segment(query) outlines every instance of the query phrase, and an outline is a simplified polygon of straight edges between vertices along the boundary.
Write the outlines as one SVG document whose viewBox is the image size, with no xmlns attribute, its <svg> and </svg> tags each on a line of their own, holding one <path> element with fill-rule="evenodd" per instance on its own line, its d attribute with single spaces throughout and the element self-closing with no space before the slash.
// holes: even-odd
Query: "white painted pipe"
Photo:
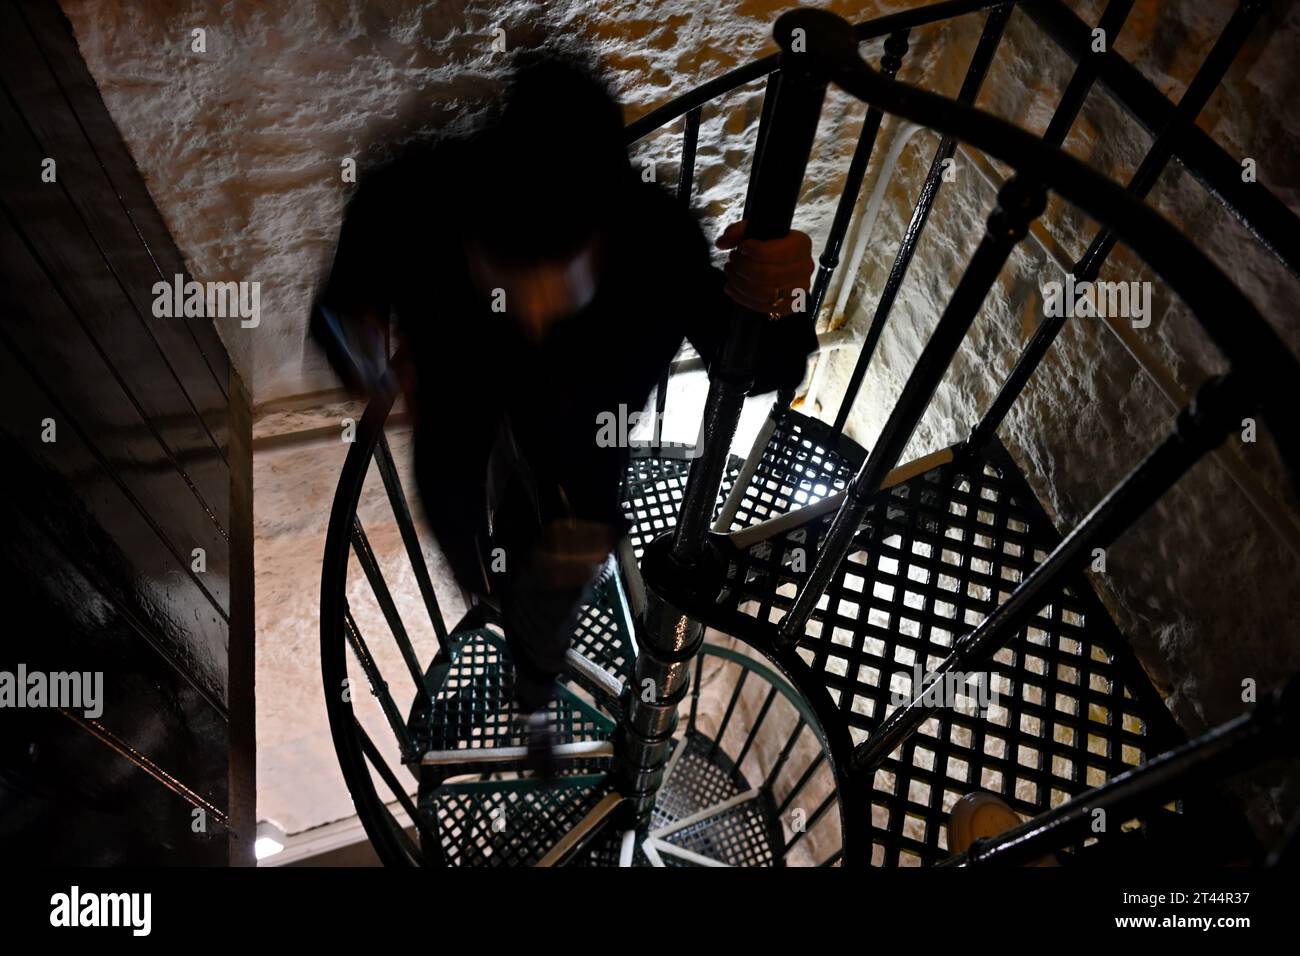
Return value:
<svg viewBox="0 0 1300 956">
<path fill-rule="evenodd" d="M 851 289 L 872 234 L 883 202 L 884 194 L 891 180 L 902 151 L 915 133 L 923 127 L 905 121 L 898 127 L 878 173 L 872 190 L 854 233 L 854 239 L 847 267 L 840 270 L 838 294 L 831 314 L 832 326 L 835 319 L 844 315 Z"/>
<path fill-rule="evenodd" d="M 425 766 L 472 764 L 489 764 L 516 761 L 526 759 L 529 750 L 526 746 L 507 747 L 468 748 L 427 752 L 420 761 Z M 614 744 L 608 741 L 583 741 L 560 744 L 553 748 L 552 755 L 557 759 L 592 759 L 602 757 L 612 757 L 614 753 Z"/>
<path fill-rule="evenodd" d="M 620 851 L 619 868 L 628 868 L 632 866 L 635 849 L 636 830 L 628 830 L 623 833 Z"/>
<path fill-rule="evenodd" d="M 880 166 L 871 192 L 854 228 L 849 258 L 837 270 L 837 293 L 828 323 L 830 328 L 835 328 L 845 314 L 854 279 L 859 271 L 878 218 L 885 192 L 892 178 L 902 151 L 915 133 L 923 127 L 904 121 L 897 127 L 892 141 Z M 805 394 L 804 406 L 812 416 L 816 414 L 816 403 L 828 361 L 824 358 L 819 358 Z"/>
</svg>

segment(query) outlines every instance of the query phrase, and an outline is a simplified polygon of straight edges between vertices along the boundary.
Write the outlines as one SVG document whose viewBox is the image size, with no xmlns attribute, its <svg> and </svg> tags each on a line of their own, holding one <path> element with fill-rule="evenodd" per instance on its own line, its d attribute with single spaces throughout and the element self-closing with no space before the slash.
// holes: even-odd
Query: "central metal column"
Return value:
<svg viewBox="0 0 1300 956">
<path fill-rule="evenodd" d="M 703 628 L 663 596 L 675 592 L 717 594 L 722 574 L 707 545 L 708 530 L 746 392 L 752 386 L 762 325 L 770 316 L 733 305 L 726 341 L 710 372 L 710 386 L 702 430 L 702 453 L 692 464 L 670 550 L 648 553 L 642 570 L 646 583 L 646 607 L 638 628 L 639 651 L 633 680 L 627 691 L 621 738 L 621 784 L 634 813 L 637 828 L 647 825 L 662 778 L 676 721 L 677 705 L 688 693 L 690 664 L 703 640 Z M 857 51 L 850 24 L 833 14 L 810 9 L 792 11 L 779 18 L 773 31 L 781 50 L 779 71 L 770 79 L 751 177 L 746 239 L 776 239 L 789 233 L 825 95 L 829 67 Z"/>
</svg>

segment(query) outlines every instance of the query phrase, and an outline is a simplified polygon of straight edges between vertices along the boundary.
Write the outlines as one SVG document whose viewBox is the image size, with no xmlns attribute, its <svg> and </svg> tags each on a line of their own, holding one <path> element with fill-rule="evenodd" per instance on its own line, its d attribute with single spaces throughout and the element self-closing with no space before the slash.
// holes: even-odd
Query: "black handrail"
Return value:
<svg viewBox="0 0 1300 956">
<path fill-rule="evenodd" d="M 369 465 L 398 392 L 396 376 L 390 366 L 362 416 L 346 458 L 333 501 L 322 562 L 320 612 L 321 616 L 321 664 L 327 714 L 336 754 L 363 828 L 381 860 L 389 865 L 417 865 L 423 862 L 423 854 L 436 850 L 437 842 L 426 840 L 422 850 L 415 849 L 378 794 L 366 762 L 372 760 L 385 781 L 400 779 L 384 764 L 378 750 L 369 742 L 344 693 L 348 680 L 346 631 L 352 624 L 346 596 L 346 583 L 352 531 L 359 499 Z"/>
<path fill-rule="evenodd" d="M 1137 198 L 1145 198 L 1173 156 L 1175 142 L 1191 127 L 1216 89 L 1265 8 L 1264 3 L 1243 3 L 1233 14 L 1166 123 L 1157 136 L 1126 188 Z M 989 409 L 972 432 L 968 442 L 970 448 L 979 449 L 989 442 L 1066 323 L 1066 312 L 1047 317 L 1035 331 Z M 1116 241 L 1114 232 L 1104 228 L 1096 235 L 1072 270 L 1077 282 L 1091 282 L 1097 277 Z M 1076 76 L 1088 65 L 1089 86 L 1101 55 L 1095 54 L 1081 64 Z M 1105 36 L 1112 39 L 1115 31 L 1113 27 Z M 1052 142 L 1051 135 L 1044 135 L 1045 142 Z M 1123 7 L 1131 6 L 1130 0 L 1124 0 Z M 1064 140 L 1062 131 L 1056 145 Z M 1107 28 L 1104 15 L 1101 29 Z"/>
<path fill-rule="evenodd" d="M 684 127 L 678 178 L 675 197 L 678 204 L 685 209 L 690 209 L 696 153 L 701 117 L 701 108 L 696 108 L 688 113 Z M 662 451 L 662 433 L 666 404 L 666 395 L 669 382 L 671 366 L 665 366 L 657 380 L 653 434 L 653 448 L 656 456 Z"/>
<path fill-rule="evenodd" d="M 1293 274 L 1300 277 L 1300 218 L 1261 182 L 1244 182 L 1241 164 L 1195 124 L 1187 127 L 1174 146 L 1174 156 L 1259 242 Z M 1166 126 L 1176 107 L 1141 72 L 1112 48 L 1099 55 L 1098 80 L 1138 123 L 1154 135 Z M 1077 60 L 1090 54 L 1092 38 L 1090 28 L 1060 0 L 1037 0 L 1022 5 L 1023 12 L 1063 50 Z"/>
<path fill-rule="evenodd" d="M 832 277 L 838 265 L 843 240 L 847 232 L 884 115 L 883 111 L 874 106 L 868 108 L 854 153 L 848 169 L 829 233 L 819 259 L 819 265 L 809 298 L 808 312 L 815 317 L 819 314 Z M 892 78 L 897 75 L 909 46 L 907 30 L 889 35 L 881 61 L 882 74 Z"/>
<path fill-rule="evenodd" d="M 940 863 L 943 867 L 988 864 L 1016 865 L 1031 862 L 1064 847 L 1077 838 L 1088 835 L 1097 810 L 1120 823 L 1141 811 L 1164 803 L 1201 781 L 1224 777 L 1276 756 L 1280 748 L 1294 755 L 1300 748 L 1300 679 L 1293 678 L 1286 685 L 1267 694 L 1251 711 L 1104 783 L 997 836 L 978 840 L 966 851 Z"/>
<path fill-rule="evenodd" d="M 773 53 L 734 69 L 668 102 L 627 125 L 625 132 L 626 142 L 631 145 L 653 132 L 673 122 L 689 112 L 742 86 L 778 70 L 779 53 Z M 1009 0 L 946 0 L 941 2 L 883 16 L 855 25 L 852 29 L 858 43 L 1007 3 Z"/>
<path fill-rule="evenodd" d="M 954 660 L 979 660 L 996 650 L 1037 606 L 1049 585 L 1056 586 L 1075 571 L 1081 548 L 1119 533 L 1174 483 L 1187 467 L 1228 432 L 1234 415 L 1262 406 L 1290 463 L 1295 461 L 1296 446 L 1285 418 L 1285 388 L 1294 381 L 1297 362 L 1251 305 L 1213 264 L 1163 218 L 1090 168 L 1022 130 L 979 111 L 876 74 L 855 53 L 845 55 L 842 44 L 832 44 L 823 53 L 840 59 L 832 73 L 837 86 L 890 112 L 962 140 L 1013 166 L 1025 183 L 1044 183 L 1132 243 L 1135 249 L 1178 292 L 1229 359 L 1237 374 L 1202 388 L 1197 404 L 1180 417 L 1179 430 L 1142 464 L 981 626 L 957 643 L 955 654 L 940 670 L 951 669 Z M 919 694 L 858 749 L 854 783 L 860 790 L 871 771 L 927 715 Z M 842 534 L 834 547 L 824 547 L 809 581 L 795 602 L 807 615 L 821 595 L 814 584 L 818 568 L 838 566 L 853 535 Z M 782 629 L 781 639 L 762 648 L 761 625 L 737 628 L 737 633 L 772 657 L 786 656 L 801 627 Z M 982 299 L 991 266 L 983 264 L 967 272 L 971 292 L 952 315 L 965 321 Z M 918 406 L 928 399 L 927 385 L 938 362 L 918 362 L 920 384 L 907 399 Z M 902 409 L 890 451 L 917 408 Z M 889 457 L 886 453 L 863 465 L 878 471 Z M 1008 205 L 1035 214 L 1024 199 Z M 951 345 L 943 342 L 933 354 L 942 356 Z M 682 594 L 680 606 L 691 606 L 689 595 Z M 1233 316 L 1231 332 L 1221 316 Z M 698 613 L 711 614 L 697 602 Z"/>
<path fill-rule="evenodd" d="M 821 112 L 828 77 L 821 70 L 822 60 L 800 50 L 790 39 L 794 29 L 806 31 L 808 45 L 827 45 L 845 38 L 819 32 L 832 20 L 842 24 L 838 17 L 813 10 L 796 10 L 779 18 L 774 29 L 783 47 L 780 60 L 781 70 L 769 95 L 772 102 L 759 140 L 769 136 L 781 145 L 779 150 L 759 149 L 751 179 L 752 207 L 748 212 L 747 236 L 756 239 L 777 239 L 789 233 Z M 673 558 L 685 566 L 698 561 L 746 393 L 753 382 L 760 331 L 768 316 L 738 305 L 733 308 L 726 339 L 712 369 L 703 430 L 703 449 L 691 466 L 673 542 Z"/>
<path fill-rule="evenodd" d="M 966 443 L 970 450 L 981 451 L 992 438 L 1055 340 L 1065 321 L 1064 309 L 1061 316 L 1047 316 L 1039 325 L 985 414 L 973 429 Z M 1043 136 L 1044 143 L 1058 147 L 1063 144 L 1095 80 L 1099 63 L 1098 54 L 1092 53 L 1080 59 Z M 1113 44 L 1132 8 L 1133 0 L 1110 0 L 1098 23 L 1107 44 Z"/>
<path fill-rule="evenodd" d="M 820 60 L 809 55 L 795 39 L 802 30 L 808 45 L 815 48 L 835 42 L 839 18 L 816 10 L 796 10 L 779 17 L 774 30 L 781 48 L 780 69 L 769 89 L 770 105 L 765 108 L 764 131 L 782 148 L 758 152 L 751 179 L 753 203 L 748 215 L 747 235 L 762 240 L 788 235 L 820 115 L 827 79 Z M 648 822 L 669 750 L 677 703 L 689 689 L 689 674 L 681 665 L 693 657 L 703 639 L 703 627 L 687 621 L 673 601 L 665 600 L 661 589 L 668 581 L 647 582 L 648 611 L 641 632 L 633 686 L 652 692 L 630 695 L 621 727 L 625 744 L 621 768 L 634 822 L 640 827 Z M 747 390 L 752 383 L 761 328 L 767 317 L 735 304 L 721 353 L 712 366 L 700 454 L 691 464 L 676 527 L 671 534 L 670 577 L 690 579 L 706 555 L 706 534 Z"/>
<path fill-rule="evenodd" d="M 1055 149 L 1013 124 L 896 80 L 883 78 L 857 56 L 835 68 L 834 82 L 844 90 L 904 118 L 955 137 L 1012 166 L 1029 179 L 1040 182 L 1125 239 L 1183 301 L 1231 365 L 1250 376 L 1250 390 L 1261 400 L 1264 413 L 1293 483 L 1300 480 L 1300 435 L 1289 417 L 1290 388 L 1300 377 L 1300 363 L 1250 301 L 1196 245 L 1154 210 L 1135 200 L 1126 190 L 1068 154 Z"/>
<path fill-rule="evenodd" d="M 832 80 L 842 89 L 908 120 L 958 138 L 1040 182 L 1140 248 L 1135 250 L 1187 304 L 1198 321 L 1229 360 L 1262 376 L 1261 391 L 1274 397 L 1283 396 L 1300 370 L 1294 356 L 1250 302 L 1190 240 L 1153 209 L 1133 199 L 1124 188 L 1100 175 L 1085 163 L 1047 145 L 1037 137 L 1001 119 L 897 80 L 885 79 L 859 58 L 836 67 Z"/>
<path fill-rule="evenodd" d="M 982 625 L 959 641 L 936 677 L 991 655 L 1035 612 L 1046 592 L 1076 572 L 1082 548 L 1108 540 L 1132 522 L 1233 426 L 1232 417 L 1263 402 L 1278 440 L 1294 461 L 1295 448 L 1284 419 L 1283 387 L 1295 381 L 1295 359 L 1237 289 L 1180 234 L 1160 217 L 1088 168 L 1023 131 L 972 109 L 878 75 L 856 56 L 834 70 L 837 85 L 896 114 L 963 139 L 1017 168 L 1020 175 L 1048 184 L 1108 226 L 1135 240 L 1134 247 L 1178 291 L 1237 370 L 1238 376 L 1203 389 L 1196 407 L 1180 417 L 1179 430 L 1122 483 Z M 781 629 L 782 641 L 797 641 L 831 574 L 848 553 L 863 503 L 850 494 L 836 519 L 821 554 Z M 933 710 L 924 704 L 924 691 L 917 689 L 912 701 L 895 712 L 855 753 L 855 770 L 861 785 L 904 738 L 914 731 Z M 874 466 L 870 457 L 856 476 L 868 493 L 897 446 L 900 432 L 928 400 L 933 363 L 920 361 L 910 382 L 922 382 L 901 400 L 890 420 L 901 427 L 890 433 Z M 1217 311 L 1225 308 L 1234 316 L 1246 319 L 1230 337 Z M 947 353 L 947 344 L 934 353 Z"/>
<path fill-rule="evenodd" d="M 877 107 L 869 107 L 846 175 L 832 223 L 825 241 L 807 306 L 807 311 L 816 323 L 832 278 L 839 265 L 841 248 L 848 230 L 884 115 Z M 909 46 L 909 31 L 904 30 L 889 35 L 885 42 L 881 62 L 882 73 L 892 78 L 897 75 Z M 790 386 L 778 392 L 776 407 L 785 408 L 791 406 L 795 396 L 796 386 Z"/>
<path fill-rule="evenodd" d="M 1300 276 L 1300 218 L 1260 182 L 1246 183 L 1241 179 L 1241 165 L 1201 129 L 1193 126 L 1175 143 L 1174 156 L 1292 273 Z M 1158 133 L 1176 108 L 1141 72 L 1111 48 L 1099 56 L 1098 80 L 1147 130 Z M 770 54 L 713 79 L 638 118 L 625 128 L 626 142 L 631 145 L 696 108 L 776 70 L 777 54 Z M 1091 55 L 1092 29 L 1060 0 L 1011 0 L 1063 51 L 1079 62 Z M 950 0 L 860 22 L 852 28 L 859 43 L 998 6 L 1008 0 Z"/>
</svg>

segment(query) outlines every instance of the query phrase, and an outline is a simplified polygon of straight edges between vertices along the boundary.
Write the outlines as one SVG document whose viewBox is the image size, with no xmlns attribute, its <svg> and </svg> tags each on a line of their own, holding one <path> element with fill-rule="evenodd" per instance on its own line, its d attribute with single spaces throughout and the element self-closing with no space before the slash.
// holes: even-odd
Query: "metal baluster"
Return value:
<svg viewBox="0 0 1300 956">
<path fill-rule="evenodd" d="M 1202 386 L 1192 407 L 1180 413 L 1174 432 L 1103 499 L 1028 577 L 980 624 L 955 642 L 949 656 L 931 673 L 925 686 L 914 690 L 912 700 L 895 710 L 853 754 L 854 771 L 869 780 L 886 758 L 938 708 L 923 702 L 936 684 L 941 685 L 949 672 L 974 670 L 1007 643 L 1069 579 L 1081 572 L 1095 547 L 1105 547 L 1152 505 L 1197 461 L 1235 428 L 1247 403 L 1245 387 L 1232 376 L 1215 379 Z"/>
<path fill-rule="evenodd" d="M 930 167 L 921 193 L 891 269 L 835 419 L 833 429 L 835 433 L 842 432 L 899 290 L 906 275 L 940 187 L 946 162 L 952 158 L 956 148 L 956 138 L 944 136 L 941 140 Z M 1013 5 L 1004 3 L 990 12 L 957 99 L 960 103 L 968 105 L 973 103 L 985 78 L 1001 39 Z"/>
<path fill-rule="evenodd" d="M 710 754 L 715 754 L 720 750 L 721 742 L 733 714 L 749 673 L 747 669 L 738 665 L 739 677 L 735 684 L 730 698 L 710 749 Z"/>
<path fill-rule="evenodd" d="M 818 755 L 808 766 L 784 799 L 778 808 L 777 815 L 782 817 L 795 797 L 809 781 L 826 760 L 826 751 L 819 751 Z"/>
<path fill-rule="evenodd" d="M 788 235 L 820 115 L 827 82 L 821 59 L 857 52 L 850 31 L 842 20 L 824 11 L 805 9 L 784 14 L 774 28 L 782 48 L 781 71 L 773 76 L 768 89 L 772 102 L 753 171 L 746 234 L 751 239 L 773 239 Z M 711 371 L 709 392 L 704 415 L 702 454 L 692 462 L 671 552 L 676 563 L 689 568 L 699 561 L 746 392 L 752 384 L 762 323 L 769 317 L 737 305 L 733 309 L 726 338 Z M 806 53 L 792 49 L 791 31 L 802 29 Z M 779 148 L 767 148 L 768 142 L 779 144 Z"/>
<path fill-rule="evenodd" d="M 1027 234 L 1029 223 L 1045 209 L 1045 194 L 1040 186 L 1012 177 L 999 193 L 999 204 L 989 218 L 987 230 L 913 370 L 874 447 L 849 486 L 847 494 L 830 527 L 823 546 L 803 588 L 780 625 L 779 640 L 787 646 L 799 640 L 807 622 L 835 572 L 847 556 L 872 496 L 880 489 L 883 479 L 896 465 L 929 402 L 1015 244 Z"/>
<path fill-rule="evenodd" d="M 420 832 L 424 838 L 430 840 L 432 845 L 437 845 L 434 835 L 425 828 L 423 817 L 394 772 L 383 758 L 378 749 L 359 721 L 355 721 L 355 730 L 359 738 L 362 750 L 380 776 L 411 819 L 412 823 Z M 415 847 L 414 843 L 408 842 L 406 848 L 418 858 L 423 854 Z M 404 831 L 394 820 L 394 826 L 403 837 L 407 837 Z"/>
<path fill-rule="evenodd" d="M 737 305 L 732 313 L 729 332 L 712 369 L 703 430 L 703 449 L 691 466 L 677 524 L 664 562 L 657 562 L 648 550 L 643 566 L 648 598 L 633 687 L 653 687 L 652 694 L 631 695 L 621 731 L 624 743 L 619 782 L 635 826 L 648 823 L 667 760 L 678 704 L 689 689 L 689 664 L 703 640 L 703 626 L 666 599 L 667 590 L 685 581 L 690 588 L 713 587 L 720 568 L 703 569 L 707 532 L 746 391 L 752 382 L 761 322 L 769 319 Z M 801 9 L 780 16 L 773 31 L 781 48 L 780 73 L 771 83 L 768 126 L 754 170 L 747 233 L 751 238 L 770 239 L 788 234 L 820 114 L 827 81 L 826 64 L 856 56 L 856 43 L 846 22 L 822 10 Z"/>
<path fill-rule="evenodd" d="M 839 796 L 833 789 L 824 799 L 804 823 L 785 844 L 783 852 L 788 853 L 817 823 L 826 812 L 834 803 Z"/>
<path fill-rule="evenodd" d="M 1250 33 L 1265 4 L 1243 3 L 1231 18 L 1130 181 L 1127 189 L 1136 197 L 1145 198 L 1174 154 L 1174 145 L 1200 114 Z M 1026 345 L 990 407 L 968 437 L 967 447 L 974 452 L 988 445 L 1068 320 L 1063 309 L 1060 315 L 1045 316 Z M 1058 146 L 1064 139 L 1097 73 L 1102 53 L 1081 59 L 1043 141 Z M 1071 271 L 1078 282 L 1095 280 L 1117 240 L 1114 232 L 1103 227 Z M 1133 0 L 1112 0 L 1099 22 L 1109 43 L 1118 34 Z"/>
<path fill-rule="evenodd" d="M 757 715 L 744 744 L 734 762 L 737 768 L 741 766 L 760 730 L 773 702 L 778 692 L 775 687 L 771 687 Z"/>
<path fill-rule="evenodd" d="M 849 228 L 882 121 L 884 112 L 875 106 L 868 106 L 862 129 L 848 169 L 831 227 L 819 259 L 819 265 L 807 304 L 808 313 L 816 320 L 821 310 L 830 282 L 839 263 L 844 238 Z M 902 30 L 889 36 L 885 41 L 881 64 L 882 74 L 891 79 L 896 77 L 909 46 L 908 39 L 910 30 Z M 777 403 L 778 407 L 788 407 L 794 398 L 794 387 L 779 393 Z"/>
<path fill-rule="evenodd" d="M 371 691 L 378 700 L 385 716 L 398 741 L 403 760 L 415 759 L 418 754 L 408 732 L 400 711 L 397 707 L 379 670 L 349 610 L 344 611 L 344 628 L 347 639 L 370 685 Z"/>
<path fill-rule="evenodd" d="M 374 454 L 374 459 L 377 465 L 423 600 L 440 647 L 446 647 L 448 634 L 403 488 L 385 435 L 381 431 Z"/>
<path fill-rule="evenodd" d="M 698 707 L 700 697 L 705 654 L 701 651 L 696 658 L 696 665 L 694 671 L 694 679 L 688 723 L 688 732 L 694 732 L 696 728 Z"/>
<path fill-rule="evenodd" d="M 421 705 L 428 709 L 432 709 L 432 698 L 425 682 L 425 675 L 402 621 L 398 609 L 382 575 L 381 569 L 365 534 L 360 518 L 354 517 L 352 539 L 353 549 L 378 603 L 415 685 Z"/>
<path fill-rule="evenodd" d="M 680 169 L 675 198 L 679 204 L 685 208 L 689 208 L 693 182 L 695 161 L 701 115 L 701 108 L 697 107 L 688 113 L 684 125 Z M 660 455 L 662 444 L 662 430 L 671 365 L 666 365 L 662 371 L 658 380 L 656 391 L 653 447 L 655 457 Z"/>
<path fill-rule="evenodd" d="M 782 749 L 773 767 L 763 785 L 765 789 L 771 791 L 773 784 L 790 756 L 798 739 L 806 725 L 805 719 L 801 716 Z"/>
</svg>

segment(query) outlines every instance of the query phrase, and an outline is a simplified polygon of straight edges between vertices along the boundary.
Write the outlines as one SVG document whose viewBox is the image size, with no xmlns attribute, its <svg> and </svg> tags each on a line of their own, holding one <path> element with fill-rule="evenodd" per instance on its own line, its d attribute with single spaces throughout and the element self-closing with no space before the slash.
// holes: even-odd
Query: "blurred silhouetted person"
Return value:
<svg viewBox="0 0 1300 956">
<path fill-rule="evenodd" d="M 816 340 L 809 315 L 790 315 L 795 289 L 806 289 L 812 266 L 809 239 L 798 231 L 773 242 L 743 241 L 744 222 L 729 226 L 717 244 L 732 251 L 725 273 L 712 266 L 709 246 L 694 218 L 657 184 L 644 181 L 628 162 L 620 107 L 591 72 L 570 60 L 536 53 L 513 73 L 499 111 L 475 133 L 405 148 L 399 158 L 364 178 L 346 212 L 331 273 L 313 311 L 312 331 L 347 384 L 363 392 L 386 357 L 382 344 L 392 315 L 403 360 L 398 369 L 414 419 L 416 476 L 427 519 L 462 588 L 498 607 L 514 664 L 517 708 L 527 719 L 534 768 L 550 773 L 546 712 L 584 599 L 626 524 L 618 501 L 629 450 L 597 444 L 598 415 L 640 411 L 685 337 L 710 362 L 719 349 L 733 300 L 769 315 L 753 395 L 800 382 Z"/>
</svg>

